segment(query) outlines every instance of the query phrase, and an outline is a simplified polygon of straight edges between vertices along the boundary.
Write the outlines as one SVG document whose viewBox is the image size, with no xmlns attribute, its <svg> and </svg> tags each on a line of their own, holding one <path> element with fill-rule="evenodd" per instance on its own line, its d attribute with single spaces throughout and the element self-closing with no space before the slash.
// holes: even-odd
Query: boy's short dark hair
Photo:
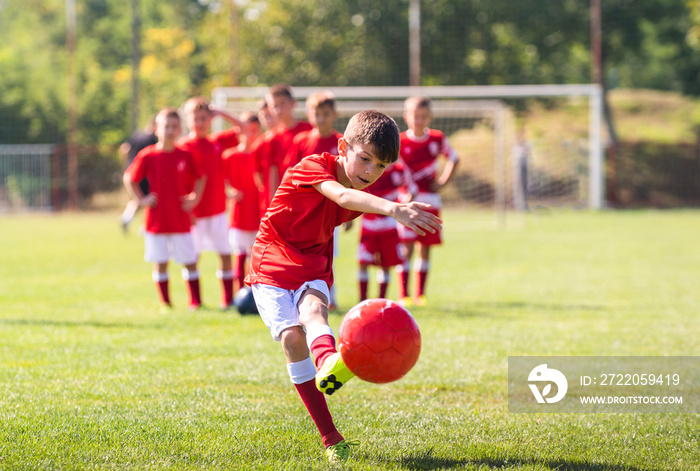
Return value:
<svg viewBox="0 0 700 471">
<path fill-rule="evenodd" d="M 170 118 L 175 118 L 179 121 L 181 121 L 181 118 L 179 112 L 176 108 L 172 107 L 165 107 L 160 110 L 157 114 L 155 118 L 156 119 L 161 116 L 162 116 L 167 119 Z"/>
<path fill-rule="evenodd" d="M 273 97 L 277 97 L 282 96 L 286 97 L 290 100 L 294 100 L 291 87 L 288 85 L 283 83 L 279 83 L 272 86 L 269 91 L 268 94 Z"/>
<path fill-rule="evenodd" d="M 404 109 L 412 108 L 416 109 L 417 108 L 427 108 L 430 112 L 432 105 L 431 98 L 420 96 L 414 96 L 406 99 L 404 103 Z"/>
<path fill-rule="evenodd" d="M 331 110 L 335 110 L 336 106 L 335 96 L 332 92 L 328 91 L 321 91 L 313 94 L 309 96 L 306 100 L 306 106 L 307 112 L 313 111 L 323 106 L 328 106 Z"/>
<path fill-rule="evenodd" d="M 184 108 L 185 112 L 194 112 L 203 110 L 211 114 L 210 104 L 209 100 L 204 97 L 200 96 L 196 96 L 188 99 L 185 103 Z"/>
<path fill-rule="evenodd" d="M 239 116 L 240 120 L 247 123 L 255 123 L 260 124 L 259 120 L 257 116 L 254 112 L 250 111 L 245 111 Z"/>
<path fill-rule="evenodd" d="M 382 113 L 375 110 L 367 110 L 354 115 L 350 120 L 347 126 L 344 134 L 344 138 L 350 145 L 354 144 L 371 145 L 374 149 L 375 155 L 381 162 L 389 164 L 397 161 L 400 147 L 400 135 L 398 127 L 395 121 L 390 117 Z"/>
</svg>

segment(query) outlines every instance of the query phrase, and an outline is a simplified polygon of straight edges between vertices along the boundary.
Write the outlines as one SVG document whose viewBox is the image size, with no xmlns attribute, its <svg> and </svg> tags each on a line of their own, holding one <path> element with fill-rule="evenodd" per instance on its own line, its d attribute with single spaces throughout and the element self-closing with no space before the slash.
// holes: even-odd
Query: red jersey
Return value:
<svg viewBox="0 0 700 471">
<path fill-rule="evenodd" d="M 245 281 L 249 284 L 261 283 L 292 290 L 298 289 L 304 282 L 318 279 L 326 281 L 330 287 L 333 282 L 332 264 L 333 258 L 333 232 L 335 227 L 358 217 L 362 213 L 344 209 L 317 191 L 313 186 L 324 181 L 337 180 L 338 157 L 325 153 L 306 157 L 287 172 L 280 185 L 266 214 L 262 219 L 252 252 L 250 272 Z"/>
<path fill-rule="evenodd" d="M 295 136 L 302 132 L 309 131 L 313 129 L 310 123 L 300 121 L 292 128 L 288 128 L 282 124 L 277 125 L 273 130 L 273 135 L 270 142 L 270 153 L 269 157 L 271 164 L 278 167 L 280 179 L 286 170 L 284 163 L 286 155 L 293 142 Z"/>
<path fill-rule="evenodd" d="M 339 155 L 338 146 L 338 141 L 344 135 L 334 130 L 329 136 L 322 138 L 317 128 L 311 130 L 302 132 L 294 136 L 292 143 L 287 153 L 283 163 L 283 168 L 289 168 L 295 165 L 307 156 L 315 154 L 321 154 L 325 152 L 335 155 Z"/>
<path fill-rule="evenodd" d="M 222 164 L 222 153 L 225 149 L 236 146 L 239 142 L 237 132 L 232 128 L 221 132 L 210 134 L 203 138 L 185 136 L 178 140 L 178 146 L 192 153 L 201 171 L 207 178 L 201 200 L 193 212 L 196 217 L 201 218 L 213 216 L 226 211 L 226 198 L 224 176 Z"/>
<path fill-rule="evenodd" d="M 379 178 L 365 190 L 369 193 L 393 202 L 398 202 L 400 197 L 400 190 L 414 195 L 417 191 L 417 188 L 411 177 L 410 173 L 401 160 L 398 161 L 388 166 Z M 363 214 L 362 225 L 363 232 L 368 232 L 375 233 L 395 229 L 397 223 L 392 217 L 369 213 Z"/>
<path fill-rule="evenodd" d="M 257 231 L 259 226 L 260 219 L 258 190 L 254 182 L 253 175 L 255 169 L 254 160 L 254 156 L 252 152 L 243 152 L 236 149 L 230 149 L 224 153 L 223 167 L 225 176 L 230 185 L 242 194 L 242 200 L 233 200 L 230 215 L 230 227 L 246 231 Z"/>
<path fill-rule="evenodd" d="M 426 129 L 424 136 L 417 138 L 411 130 L 401 133 L 400 139 L 400 156 L 410 171 L 413 179 L 417 186 L 420 192 L 434 193 L 431 187 L 437 178 L 438 164 L 437 157 L 441 155 L 445 156 L 448 160 L 457 161 L 457 154 L 450 145 L 448 139 L 441 131 L 430 129 Z"/>
<path fill-rule="evenodd" d="M 150 192 L 157 195 L 157 203 L 155 207 L 146 207 L 144 217 L 146 231 L 152 233 L 189 233 L 191 225 L 191 219 L 189 214 L 182 209 L 183 197 L 190 193 L 191 182 L 201 177 L 200 171 L 196 165 L 193 157 L 190 153 L 178 148 L 168 151 L 159 150 L 156 145 L 151 145 L 139 152 L 134 161 L 125 171 L 130 182 L 140 182 L 144 177 L 148 179 L 150 186 Z"/>
</svg>

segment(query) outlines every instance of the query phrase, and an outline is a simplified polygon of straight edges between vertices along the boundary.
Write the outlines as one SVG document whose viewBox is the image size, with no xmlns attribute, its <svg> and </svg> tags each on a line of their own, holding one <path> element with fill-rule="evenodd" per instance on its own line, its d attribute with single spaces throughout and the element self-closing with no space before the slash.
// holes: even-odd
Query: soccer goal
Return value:
<svg viewBox="0 0 700 471">
<path fill-rule="evenodd" d="M 434 119 L 431 126 L 444 132 L 461 157 L 456 175 L 442 196 L 445 205 L 469 205 L 493 207 L 502 217 L 508 209 L 523 209 L 523 194 L 529 206 L 559 207 L 564 206 L 595 209 L 603 208 L 603 161 L 601 143 L 601 91 L 597 85 L 578 85 L 464 86 L 426 87 L 296 87 L 293 92 L 298 102 L 295 112 L 299 118 L 305 117 L 304 100 L 311 94 L 325 89 L 335 93 L 339 117 L 335 128 L 342 133 L 352 114 L 367 109 L 375 109 L 394 117 L 402 131 L 407 128 L 403 118 L 403 101 L 410 96 L 426 96 L 432 98 Z M 213 90 L 212 103 L 233 113 L 255 110 L 258 99 L 266 94 L 267 88 L 222 87 Z M 530 153 L 526 178 L 518 167 L 515 147 L 518 130 L 524 123 Z M 519 117 L 526 105 L 538 108 L 538 116 L 552 114 L 544 129 L 530 130 L 526 118 Z"/>
</svg>

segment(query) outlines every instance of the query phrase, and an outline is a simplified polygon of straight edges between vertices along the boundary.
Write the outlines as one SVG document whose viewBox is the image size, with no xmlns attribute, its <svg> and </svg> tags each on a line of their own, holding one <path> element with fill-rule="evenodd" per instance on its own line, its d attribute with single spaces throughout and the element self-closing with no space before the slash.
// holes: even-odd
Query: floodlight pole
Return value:
<svg viewBox="0 0 700 471">
<path fill-rule="evenodd" d="M 139 110 L 140 76 L 141 48 L 140 41 L 141 22 L 140 9 L 140 0 L 131 0 L 132 18 L 131 28 L 132 30 L 132 52 L 131 56 L 132 66 L 131 87 L 132 91 L 131 100 L 131 108 L 130 133 L 133 133 L 139 126 L 140 108 Z"/>
<path fill-rule="evenodd" d="M 420 86 L 421 82 L 420 63 L 420 0 L 410 0 L 409 9 L 409 63 L 410 85 L 413 86 Z"/>
<path fill-rule="evenodd" d="M 230 28 L 229 39 L 230 63 L 229 66 L 230 84 L 235 87 L 239 85 L 239 16 L 238 7 L 236 4 L 236 0 L 230 0 L 229 24 Z"/>
<path fill-rule="evenodd" d="M 66 36 L 67 58 L 67 80 L 68 84 L 67 97 L 67 136 L 66 134 L 67 148 L 68 178 L 68 204 L 69 208 L 74 210 L 78 208 L 78 155 L 76 138 L 77 134 L 77 89 L 76 66 L 75 52 L 76 48 L 76 13 L 75 0 L 66 0 Z"/>
</svg>

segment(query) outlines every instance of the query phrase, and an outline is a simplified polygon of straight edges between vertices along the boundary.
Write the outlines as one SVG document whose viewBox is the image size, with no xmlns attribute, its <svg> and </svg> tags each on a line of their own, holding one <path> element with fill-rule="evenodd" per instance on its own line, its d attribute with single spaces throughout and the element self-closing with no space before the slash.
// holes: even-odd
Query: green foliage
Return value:
<svg viewBox="0 0 700 471">
<path fill-rule="evenodd" d="M 140 122 L 164 106 L 178 106 L 191 94 L 209 95 L 213 87 L 231 85 L 256 86 L 281 82 L 311 86 L 408 85 L 408 1 L 355 0 L 175 1 L 140 0 L 141 28 Z M 421 3 L 421 48 L 423 84 L 429 85 L 573 83 L 590 82 L 589 28 L 588 3 L 571 0 L 549 3 L 545 9 L 539 0 L 464 1 L 436 0 Z M 4 0 L 0 5 L 0 142 L 65 142 L 66 122 L 66 60 L 65 3 L 61 0 Z M 610 0 L 602 3 L 604 53 L 611 86 L 625 88 L 655 88 L 700 95 L 700 71 L 698 6 L 686 0 Z M 79 144 L 118 143 L 128 135 L 131 82 L 131 3 L 120 0 L 77 0 L 77 45 Z M 237 22 L 232 22 L 232 8 L 236 8 Z"/>
</svg>

